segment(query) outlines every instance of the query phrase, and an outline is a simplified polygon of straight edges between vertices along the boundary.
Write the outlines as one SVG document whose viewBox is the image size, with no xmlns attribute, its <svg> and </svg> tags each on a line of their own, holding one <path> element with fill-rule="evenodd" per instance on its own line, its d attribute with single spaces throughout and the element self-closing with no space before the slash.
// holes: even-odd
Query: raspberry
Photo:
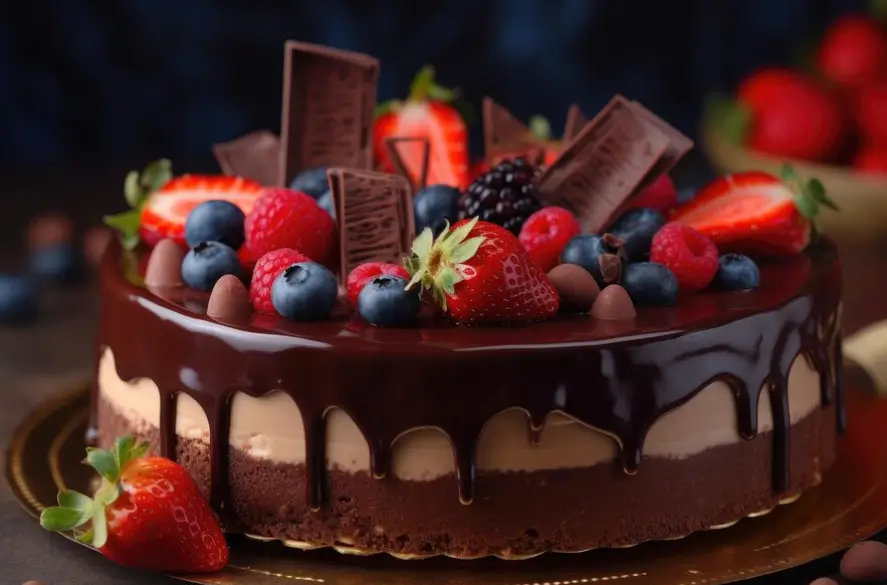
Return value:
<svg viewBox="0 0 887 585">
<path fill-rule="evenodd" d="M 574 237 L 580 234 L 581 228 L 576 218 L 568 210 L 558 207 L 546 207 L 536 212 L 527 219 L 522 228 L 519 237 L 521 243 L 533 261 L 546 273 L 559 263 L 559 257 L 569 241 Z"/>
<path fill-rule="evenodd" d="M 711 240 L 694 229 L 679 222 L 670 222 L 661 228 L 653 238 L 650 256 L 651 262 L 662 264 L 671 270 L 677 278 L 681 292 L 696 292 L 708 286 L 712 281 L 718 269 L 718 250 Z"/>
<path fill-rule="evenodd" d="M 677 191 L 674 183 L 668 174 L 663 174 L 656 179 L 640 193 L 632 199 L 626 208 L 647 208 L 662 212 L 672 208 L 677 204 Z"/>
<path fill-rule="evenodd" d="M 294 249 L 285 248 L 265 253 L 255 264 L 250 285 L 250 301 L 255 310 L 262 313 L 276 313 L 271 301 L 271 288 L 275 280 L 286 268 L 295 263 L 311 261 L 308 257 Z"/>
<path fill-rule="evenodd" d="M 320 208 L 314 199 L 302 193 L 286 189 L 276 188 L 267 190 L 255 203 L 245 220 L 246 242 L 255 258 L 272 251 L 284 248 L 296 249 L 312 260 L 321 263 L 328 261 L 333 244 L 335 227 L 333 221 L 327 212 Z"/>
<path fill-rule="evenodd" d="M 402 265 L 378 262 L 371 262 L 362 264 L 353 269 L 347 278 L 346 282 L 347 296 L 352 307 L 356 307 L 359 294 L 365 285 L 377 276 L 382 275 L 393 275 L 401 277 L 409 281 L 411 277 L 406 269 Z"/>
</svg>

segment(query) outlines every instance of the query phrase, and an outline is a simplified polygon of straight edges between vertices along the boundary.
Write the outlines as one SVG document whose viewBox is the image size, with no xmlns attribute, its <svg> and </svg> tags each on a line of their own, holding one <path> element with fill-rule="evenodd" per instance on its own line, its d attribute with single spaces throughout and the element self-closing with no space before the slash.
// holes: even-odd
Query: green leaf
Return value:
<svg viewBox="0 0 887 585">
<path fill-rule="evenodd" d="M 715 96 L 708 98 L 705 110 L 708 123 L 713 124 L 733 145 L 740 146 L 744 143 L 748 128 L 751 122 L 751 112 L 729 97 Z"/>
<path fill-rule="evenodd" d="M 82 510 L 64 507 L 50 507 L 42 511 L 40 518 L 40 524 L 44 529 L 56 532 L 61 532 L 68 531 L 83 525 L 91 519 L 92 515 L 92 506 L 89 514 L 85 514 Z"/>
<path fill-rule="evenodd" d="M 552 136 L 552 131 L 550 123 L 545 117 L 537 115 L 530 118 L 529 125 L 530 132 L 533 137 L 542 140 L 550 140 Z"/>
<path fill-rule="evenodd" d="M 103 478 L 112 483 L 117 481 L 119 474 L 119 468 L 117 460 L 112 451 L 94 448 L 87 448 L 87 463 L 97 471 Z"/>
<path fill-rule="evenodd" d="M 380 117 L 398 109 L 402 106 L 402 102 L 398 100 L 390 100 L 381 102 L 376 105 L 374 111 L 374 118 Z"/>
<path fill-rule="evenodd" d="M 478 217 L 474 217 L 469 221 L 461 225 L 448 233 L 445 237 L 441 238 L 440 243 L 441 246 L 453 247 L 463 242 L 480 219 Z"/>
<path fill-rule="evenodd" d="M 451 267 L 445 267 L 437 274 L 436 282 L 441 290 L 448 295 L 451 295 L 455 293 L 455 285 L 463 280 L 460 274 L 456 270 Z"/>
<path fill-rule="evenodd" d="M 173 177 L 171 162 L 167 159 L 159 159 L 146 166 L 140 176 L 140 183 L 145 191 L 145 198 L 165 185 Z"/>
<path fill-rule="evenodd" d="M 138 171 L 131 171 L 125 176 L 124 187 L 124 197 L 131 208 L 136 208 L 141 205 L 145 196 L 140 184 L 140 177 Z"/>
<path fill-rule="evenodd" d="M 93 502 L 92 499 L 85 495 L 75 491 L 63 491 L 65 490 L 59 492 L 57 500 L 61 507 L 75 509 L 84 509 L 89 508 L 91 514 Z"/>
<path fill-rule="evenodd" d="M 434 84 L 435 74 L 435 68 L 430 65 L 425 65 L 418 71 L 411 84 L 409 89 L 408 98 L 411 101 L 424 101 L 429 97 L 431 88 Z"/>
<path fill-rule="evenodd" d="M 484 242 L 484 238 L 480 236 L 476 236 L 465 241 L 460 244 L 454 249 L 450 255 L 450 261 L 456 264 L 461 264 L 475 256 L 480 246 Z"/>
<path fill-rule="evenodd" d="M 788 164 L 784 163 L 781 168 L 780 174 L 781 178 L 784 182 L 792 183 L 797 182 L 798 178 L 797 174 L 794 168 Z"/>
<path fill-rule="evenodd" d="M 811 197 L 818 203 L 834 211 L 838 211 L 840 210 L 836 203 L 829 197 L 823 184 L 818 178 L 812 178 L 807 183 L 806 188 Z"/>
<path fill-rule="evenodd" d="M 105 513 L 105 507 L 101 505 L 96 505 L 93 513 L 92 522 L 92 530 L 93 534 L 92 541 L 92 545 L 96 548 L 101 548 L 107 543 L 107 519 Z"/>
<path fill-rule="evenodd" d="M 430 99 L 449 103 L 457 99 L 459 95 L 459 91 L 441 86 L 435 83 L 434 83 L 429 86 L 427 95 Z"/>
<path fill-rule="evenodd" d="M 432 229 L 426 227 L 414 240 L 411 249 L 412 253 L 417 257 L 421 259 L 430 254 L 434 240 Z"/>
<path fill-rule="evenodd" d="M 816 201 L 811 197 L 806 196 L 803 194 L 799 194 L 795 196 L 794 201 L 795 205 L 802 217 L 808 220 L 814 219 L 818 214 L 819 209 Z"/>
<path fill-rule="evenodd" d="M 137 232 L 140 225 L 140 212 L 133 209 L 119 214 L 106 216 L 104 218 L 104 223 L 115 230 L 125 233 Z"/>
<path fill-rule="evenodd" d="M 92 544 L 94 536 L 94 532 L 91 528 L 76 536 L 76 541 L 86 544 Z"/>
<path fill-rule="evenodd" d="M 468 126 L 472 125 L 477 122 L 477 115 L 471 103 L 464 99 L 460 98 L 450 102 L 450 106 L 458 112 L 464 123 Z"/>
</svg>

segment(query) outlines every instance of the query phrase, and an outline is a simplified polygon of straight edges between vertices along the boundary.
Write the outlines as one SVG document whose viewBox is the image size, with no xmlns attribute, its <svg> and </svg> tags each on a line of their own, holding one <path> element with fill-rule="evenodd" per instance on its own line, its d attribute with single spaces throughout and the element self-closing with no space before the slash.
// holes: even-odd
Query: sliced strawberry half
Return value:
<svg viewBox="0 0 887 585">
<path fill-rule="evenodd" d="M 801 181 L 790 167 L 784 167 L 782 179 L 763 172 L 750 172 L 728 175 L 717 179 L 702 189 L 692 201 L 675 212 L 673 218 L 707 236 L 716 244 L 720 253 L 733 252 L 757 256 L 787 256 L 799 253 L 809 244 L 815 228 L 813 222 L 822 207 L 837 210 L 837 206 L 827 195 L 821 182 L 816 179 Z"/>
<path fill-rule="evenodd" d="M 188 215 L 194 207 L 208 200 L 225 200 L 237 205 L 246 215 L 251 210 L 254 202 L 263 191 L 262 185 L 254 181 L 237 177 L 200 175 L 182 175 L 171 180 L 149 196 L 141 210 L 139 235 L 143 242 L 152 247 L 162 239 L 171 238 L 185 247 L 184 228 Z"/>
<path fill-rule="evenodd" d="M 455 92 L 435 84 L 433 67 L 425 67 L 418 73 L 411 86 L 407 101 L 395 100 L 381 104 L 377 110 L 373 133 L 374 154 L 378 168 L 386 172 L 396 172 L 396 167 L 389 154 L 385 141 L 390 138 L 423 138 L 428 141 L 429 153 L 427 184 L 444 184 L 462 188 L 467 187 L 469 166 L 468 133 L 464 119 L 454 104 L 459 97 Z M 402 141 L 397 144 L 397 152 L 411 178 L 417 178 L 421 176 L 424 159 L 424 144 L 420 141 Z"/>
</svg>

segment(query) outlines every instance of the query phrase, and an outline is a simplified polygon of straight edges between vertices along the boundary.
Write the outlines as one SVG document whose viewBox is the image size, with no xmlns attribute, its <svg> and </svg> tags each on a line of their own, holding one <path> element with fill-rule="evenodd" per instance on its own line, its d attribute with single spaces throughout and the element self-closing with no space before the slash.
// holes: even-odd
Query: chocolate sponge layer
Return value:
<svg viewBox="0 0 887 585">
<path fill-rule="evenodd" d="M 776 495 L 772 487 L 772 434 L 763 432 L 754 439 L 711 449 L 684 459 L 645 458 L 637 475 L 627 475 L 614 463 L 581 468 L 527 472 L 479 472 L 473 504 L 461 505 L 454 475 L 427 481 L 409 481 L 392 478 L 375 479 L 368 473 L 329 469 L 325 508 L 311 512 L 305 502 L 305 473 L 302 464 L 283 464 L 254 457 L 229 447 L 228 477 L 234 510 L 230 530 L 301 543 L 305 546 L 341 546 L 365 552 L 385 552 L 408 556 L 448 555 L 465 559 L 485 556 L 524 557 L 550 551 L 579 551 L 593 548 L 626 546 L 649 540 L 677 538 L 699 530 L 727 525 L 751 514 L 769 510 L 780 502 L 817 484 L 835 456 L 835 414 L 832 408 L 818 409 L 790 428 L 790 490 Z M 98 419 L 100 442 L 105 447 L 122 434 L 134 434 L 158 448 L 158 428 L 127 418 L 99 398 Z M 177 460 L 186 467 L 205 494 L 209 494 L 209 448 L 200 440 L 178 439 Z"/>
</svg>

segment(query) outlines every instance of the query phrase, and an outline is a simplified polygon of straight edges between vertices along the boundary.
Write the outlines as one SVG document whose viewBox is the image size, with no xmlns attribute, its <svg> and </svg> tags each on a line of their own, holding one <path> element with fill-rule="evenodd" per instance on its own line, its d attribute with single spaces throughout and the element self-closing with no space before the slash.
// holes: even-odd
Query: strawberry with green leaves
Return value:
<svg viewBox="0 0 887 585">
<path fill-rule="evenodd" d="M 412 256 L 404 262 L 412 278 L 406 288 L 419 287 L 432 298 L 437 305 L 456 322 L 466 324 L 501 323 L 540 320 L 554 316 L 558 311 L 559 299 L 556 290 L 545 274 L 531 259 L 513 234 L 500 226 L 473 218 L 448 226 L 435 239 L 430 229 L 424 230 L 413 243 Z"/>
<path fill-rule="evenodd" d="M 823 208 L 837 210 L 837 206 L 828 196 L 822 183 L 817 179 L 802 180 L 790 166 L 784 166 L 781 178 L 762 172 L 746 172 L 723 176 L 715 180 L 699 191 L 692 201 L 681 207 L 673 214 L 672 219 L 689 226 L 712 240 L 721 253 L 733 252 L 756 256 L 790 256 L 801 252 L 810 242 L 815 233 L 814 220 Z"/>
<path fill-rule="evenodd" d="M 384 172 L 395 173 L 396 168 L 386 147 L 386 138 L 427 138 L 429 147 L 427 185 L 443 184 L 460 188 L 466 187 L 468 183 L 469 163 L 468 136 L 466 124 L 460 110 L 462 106 L 457 92 L 439 85 L 434 81 L 435 69 L 427 65 L 419 71 L 411 85 L 408 98 L 404 101 L 394 100 L 383 103 L 377 107 L 373 133 L 374 155 L 378 167 Z M 396 147 L 410 177 L 419 177 L 422 171 L 424 148 L 420 142 L 402 142 Z"/>
<path fill-rule="evenodd" d="M 106 557 L 119 564 L 140 569 L 171 573 L 207 573 L 221 570 L 228 563 L 228 548 L 218 520 L 193 480 L 183 468 L 171 460 L 155 456 L 145 456 L 149 445 L 136 442 L 131 436 L 117 440 L 111 450 L 88 448 L 86 463 L 94 468 L 103 479 L 94 499 L 74 491 L 61 491 L 58 497 L 59 506 L 44 510 L 40 519 L 41 526 L 50 531 L 70 531 L 90 527 L 77 538 L 95 547 Z"/>
</svg>

